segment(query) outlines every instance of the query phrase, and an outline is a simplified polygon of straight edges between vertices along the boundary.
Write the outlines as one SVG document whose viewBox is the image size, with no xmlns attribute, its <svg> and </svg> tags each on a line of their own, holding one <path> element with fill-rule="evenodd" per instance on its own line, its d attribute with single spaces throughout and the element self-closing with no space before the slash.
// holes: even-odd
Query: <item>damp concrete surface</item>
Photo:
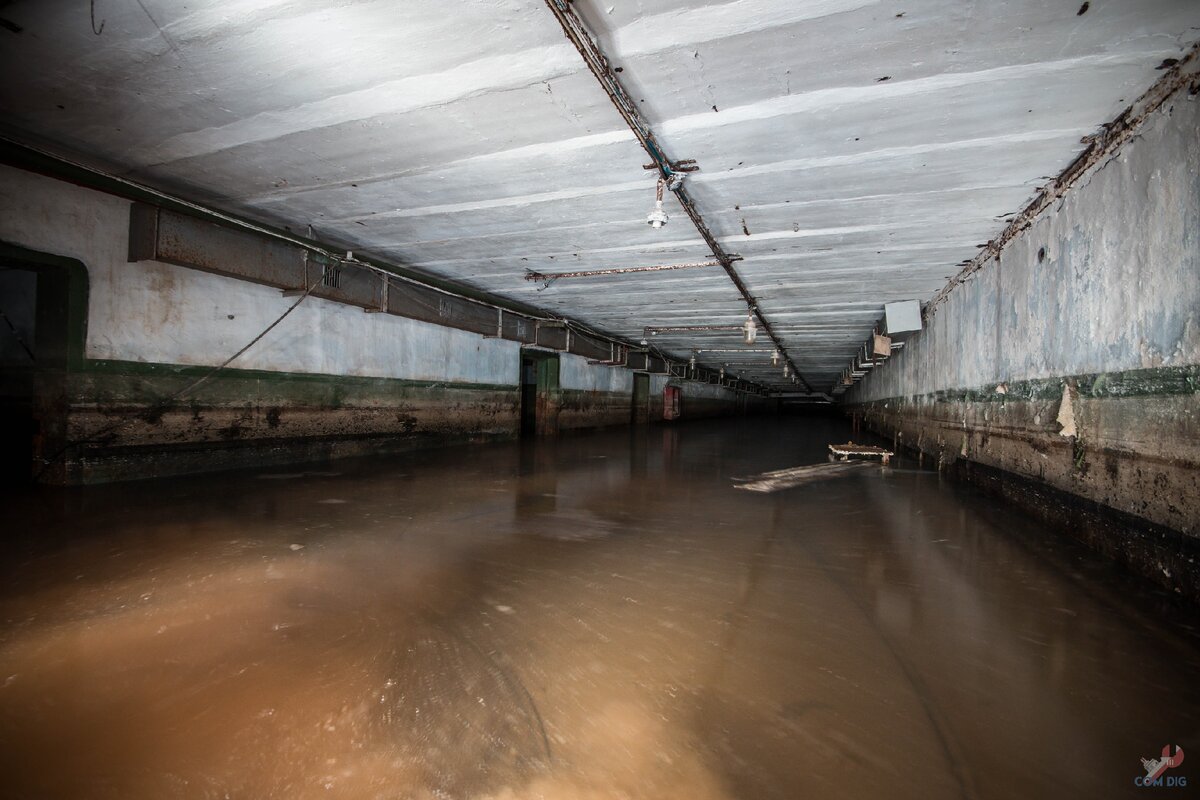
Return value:
<svg viewBox="0 0 1200 800">
<path fill-rule="evenodd" d="M 732 478 L 826 460 L 826 445 L 851 435 L 839 420 L 780 418 L 662 426 L 419 452 L 398 457 L 76 489 L 26 490 L 6 498 L 0 579 L 0 798 L 687 798 L 1027 798 L 1137 795 L 1134 781 L 1164 746 L 1200 744 L 1200 646 L 1194 618 L 1172 601 L 998 503 L 906 461 L 772 494 L 738 491 Z"/>
</svg>

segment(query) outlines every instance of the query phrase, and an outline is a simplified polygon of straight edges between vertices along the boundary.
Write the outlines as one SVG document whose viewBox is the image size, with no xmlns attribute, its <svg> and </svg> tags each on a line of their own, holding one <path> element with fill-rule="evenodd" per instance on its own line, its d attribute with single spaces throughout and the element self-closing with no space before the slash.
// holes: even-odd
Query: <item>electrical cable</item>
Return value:
<svg viewBox="0 0 1200 800">
<path fill-rule="evenodd" d="M 105 28 L 106 20 L 102 20 L 98 29 L 95 22 L 95 0 L 90 0 L 90 12 L 91 28 L 94 35 L 100 36 Z"/>
<path fill-rule="evenodd" d="M 135 192 L 149 194 L 164 202 L 186 208 L 206 217 L 216 218 L 234 227 L 256 233 L 278 241 L 282 241 L 340 264 L 351 264 L 387 277 L 415 285 L 466 301 L 536 320 L 547 321 L 562 321 L 555 317 L 541 317 L 454 292 L 404 275 L 398 274 L 357 258 L 350 258 L 313 242 L 242 219 L 100 169 L 82 163 L 30 144 L 17 141 L 7 136 L 0 135 L 0 140 L 31 151 L 41 156 L 102 177 Z"/>
<path fill-rule="evenodd" d="M 324 272 L 277 318 L 244 346 L 220 364 L 213 367 L 198 379 L 167 396 L 158 400 L 150 406 L 152 411 L 164 411 L 180 398 L 200 387 L 250 349 L 281 323 L 306 299 L 324 279 Z M 141 414 L 136 416 L 127 417 L 104 427 L 84 438 L 67 442 L 50 458 L 41 460 L 43 465 L 35 477 L 35 481 L 40 479 L 47 469 L 64 456 L 72 448 L 97 441 L 130 423 L 145 416 Z"/>
<path fill-rule="evenodd" d="M 36 358 L 32 350 L 25 341 L 4 311 L 0 308 L 0 317 L 3 317 L 4 321 L 14 337 L 31 360 L 36 363 Z"/>
<path fill-rule="evenodd" d="M 104 178 L 133 192 L 148 194 L 166 203 L 191 210 L 202 216 L 218 219 L 238 229 L 250 231 L 274 240 L 284 242 L 342 265 L 353 265 L 376 273 L 391 281 L 403 282 L 467 302 L 473 303 L 537 322 L 551 322 L 563 325 L 577 334 L 596 341 L 629 346 L 627 342 L 562 317 L 550 315 L 540 316 L 458 293 L 408 276 L 396 273 L 371 263 L 336 252 L 311 241 L 263 226 L 159 190 L 65 157 L 40 147 L 17 141 L 0 133 L 0 140 L 35 153 L 43 157 Z"/>
</svg>

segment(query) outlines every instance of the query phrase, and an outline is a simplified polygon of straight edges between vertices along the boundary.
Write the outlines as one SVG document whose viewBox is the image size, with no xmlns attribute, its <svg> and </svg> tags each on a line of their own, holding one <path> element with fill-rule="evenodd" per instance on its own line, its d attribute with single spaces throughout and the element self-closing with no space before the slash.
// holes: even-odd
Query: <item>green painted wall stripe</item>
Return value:
<svg viewBox="0 0 1200 800">
<path fill-rule="evenodd" d="M 212 380 L 244 380 L 270 383 L 303 382 L 328 384 L 334 383 L 346 386 L 360 386 L 365 388 L 390 387 L 455 389 L 479 391 L 515 391 L 518 387 L 517 383 L 507 384 L 493 384 L 447 381 L 416 380 L 385 377 L 358 376 L 249 369 L 227 367 L 214 375 Z M 213 367 L 167 363 L 93 359 L 87 359 L 81 371 L 108 374 L 154 376 L 177 376 L 195 379 L 210 373 Z"/>
<path fill-rule="evenodd" d="M 905 401 L 911 399 L 931 400 L 937 402 L 965 401 L 970 402 L 1002 402 L 1018 400 L 1054 400 L 1061 397 L 1064 380 L 1075 384 L 1081 398 L 1112 398 L 1187 395 L 1200 393 L 1200 364 L 1176 367 L 1164 367 L 1105 373 L 1093 373 L 1069 376 L 1006 382 L 1007 391 L 1003 393 L 996 391 L 998 384 L 968 389 L 944 390 L 914 397 L 902 396 L 864 402 L 859 405 L 871 405 L 891 401 Z"/>
</svg>

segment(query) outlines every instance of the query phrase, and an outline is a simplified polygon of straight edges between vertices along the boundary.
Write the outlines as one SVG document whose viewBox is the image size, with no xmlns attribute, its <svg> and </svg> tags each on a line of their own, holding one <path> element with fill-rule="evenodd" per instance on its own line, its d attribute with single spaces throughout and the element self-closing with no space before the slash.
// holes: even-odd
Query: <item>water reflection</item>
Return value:
<svg viewBox="0 0 1200 800">
<path fill-rule="evenodd" d="M 0 797 L 692 798 L 1105 796 L 1131 789 L 1142 757 L 1197 738 L 1196 640 L 1150 596 L 1001 507 L 908 465 L 764 496 L 733 491 L 729 477 L 822 460 L 825 442 L 847 438 L 843 428 L 796 420 L 683 426 L 433 452 L 324 468 L 106 487 L 10 499 L 0 595 Z"/>
</svg>

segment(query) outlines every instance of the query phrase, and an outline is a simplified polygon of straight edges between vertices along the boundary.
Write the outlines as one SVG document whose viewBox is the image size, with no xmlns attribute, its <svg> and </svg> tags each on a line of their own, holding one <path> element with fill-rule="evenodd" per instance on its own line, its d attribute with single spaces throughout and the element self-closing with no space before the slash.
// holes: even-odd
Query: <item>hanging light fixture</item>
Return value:
<svg viewBox="0 0 1200 800">
<path fill-rule="evenodd" d="M 771 361 L 772 366 L 778 366 L 780 358 L 780 352 L 777 348 L 772 352 Z"/>
<path fill-rule="evenodd" d="M 785 363 L 783 367 L 783 375 L 785 378 L 790 376 L 790 368 L 789 364 Z"/>
<path fill-rule="evenodd" d="M 722 366 L 719 371 L 719 380 L 722 381 L 725 379 L 725 370 L 724 366 Z"/>
<path fill-rule="evenodd" d="M 663 207 L 664 189 L 664 182 L 661 178 L 657 181 L 655 206 L 647 216 L 647 222 L 652 228 L 657 229 L 661 228 L 669 222 L 669 218 Z"/>
<path fill-rule="evenodd" d="M 750 345 L 754 344 L 757 336 L 757 325 L 754 320 L 753 317 L 748 314 L 747 320 L 742 327 L 745 344 Z"/>
</svg>

